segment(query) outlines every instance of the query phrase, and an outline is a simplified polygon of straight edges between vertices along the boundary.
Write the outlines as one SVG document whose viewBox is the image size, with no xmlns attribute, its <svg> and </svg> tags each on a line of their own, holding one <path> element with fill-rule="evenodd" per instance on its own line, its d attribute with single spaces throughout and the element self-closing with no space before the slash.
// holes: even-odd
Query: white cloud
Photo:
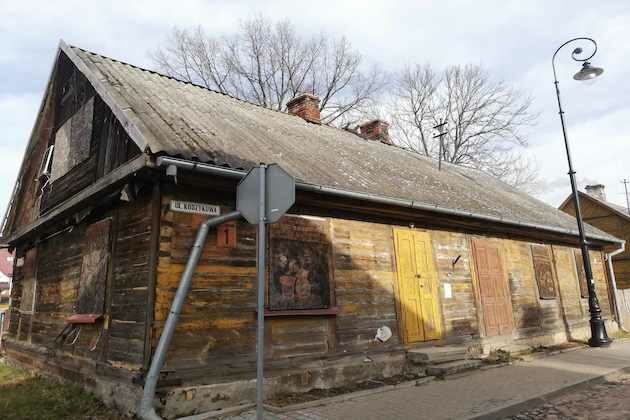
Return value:
<svg viewBox="0 0 630 420">
<path fill-rule="evenodd" d="M 627 133 L 619 129 L 624 127 L 630 115 L 630 106 L 568 127 L 569 138 L 574 168 L 577 173 L 579 188 L 583 189 L 585 185 L 595 183 L 604 184 L 607 188 L 607 199 L 618 204 L 625 204 L 624 188 L 620 181 L 624 178 L 630 178 L 630 172 L 625 159 L 629 150 Z M 531 147 L 529 152 L 536 157 L 541 166 L 541 171 L 546 177 L 541 189 L 539 197 L 550 204 L 557 205 L 570 193 L 570 188 L 567 163 L 560 123 L 558 121 L 556 129 L 542 134 L 537 140 L 537 144 Z"/>
</svg>

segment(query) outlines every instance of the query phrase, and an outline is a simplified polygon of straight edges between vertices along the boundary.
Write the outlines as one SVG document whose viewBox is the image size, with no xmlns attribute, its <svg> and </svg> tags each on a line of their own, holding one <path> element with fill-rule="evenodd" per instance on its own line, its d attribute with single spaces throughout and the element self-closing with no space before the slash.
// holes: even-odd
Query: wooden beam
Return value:
<svg viewBox="0 0 630 420">
<path fill-rule="evenodd" d="M 145 327 L 144 360 L 143 364 L 145 371 L 148 371 L 153 353 L 152 345 L 153 339 L 153 331 L 155 304 L 155 298 L 157 278 L 157 272 L 160 237 L 162 196 L 161 189 L 161 185 L 159 180 L 155 180 L 152 193 L 151 210 L 151 235 L 150 240 L 151 248 L 149 258 L 149 273 L 146 310 Z"/>
<path fill-rule="evenodd" d="M 84 206 L 89 201 L 109 191 L 122 184 L 132 175 L 143 168 L 147 167 L 149 157 L 143 154 L 136 158 L 122 165 L 59 205 L 50 210 L 32 223 L 20 229 L 5 241 L 11 245 L 17 241 L 31 236 L 38 231 L 49 226 L 55 221 L 62 217 L 70 215 Z"/>
</svg>

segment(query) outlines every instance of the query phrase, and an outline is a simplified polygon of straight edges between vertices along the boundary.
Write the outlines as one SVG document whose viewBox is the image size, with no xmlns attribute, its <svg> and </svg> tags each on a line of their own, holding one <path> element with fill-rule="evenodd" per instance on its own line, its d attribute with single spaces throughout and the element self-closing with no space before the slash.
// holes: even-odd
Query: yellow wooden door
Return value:
<svg viewBox="0 0 630 420">
<path fill-rule="evenodd" d="M 402 328 L 405 342 L 412 342 L 437 339 L 441 338 L 440 314 L 439 309 L 437 275 L 433 262 L 430 238 L 428 233 L 410 229 L 396 228 L 394 232 L 397 263 L 397 275 Z"/>
</svg>

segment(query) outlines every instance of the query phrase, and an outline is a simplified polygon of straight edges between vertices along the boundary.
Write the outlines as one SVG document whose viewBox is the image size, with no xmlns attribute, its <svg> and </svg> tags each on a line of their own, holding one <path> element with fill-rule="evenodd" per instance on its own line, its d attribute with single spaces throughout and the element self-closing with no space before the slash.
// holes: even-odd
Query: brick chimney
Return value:
<svg viewBox="0 0 630 420">
<path fill-rule="evenodd" d="M 588 185 L 585 187 L 587 194 L 588 194 L 600 200 L 605 201 L 606 201 L 605 190 L 605 186 L 601 184 L 597 184 L 595 185 Z"/>
<path fill-rule="evenodd" d="M 287 104 L 288 113 L 292 115 L 298 116 L 309 122 L 320 124 L 320 114 L 319 107 L 320 101 L 317 96 L 307 93 L 302 93 L 289 101 Z"/>
<path fill-rule="evenodd" d="M 369 140 L 373 140 L 380 141 L 387 144 L 392 144 L 388 133 L 389 123 L 378 119 L 375 119 L 364 124 L 360 126 L 360 135 L 365 138 Z"/>
</svg>

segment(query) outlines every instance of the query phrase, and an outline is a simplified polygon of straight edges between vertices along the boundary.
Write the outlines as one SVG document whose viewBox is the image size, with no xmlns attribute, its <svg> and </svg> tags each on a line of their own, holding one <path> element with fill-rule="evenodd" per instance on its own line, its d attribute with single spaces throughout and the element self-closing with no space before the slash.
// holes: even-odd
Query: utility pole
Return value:
<svg viewBox="0 0 630 420">
<path fill-rule="evenodd" d="M 621 182 L 624 184 L 626 200 L 627 204 L 627 211 L 629 215 L 630 213 L 630 199 L 628 195 L 628 185 L 629 181 L 626 179 L 625 179 Z"/>
<path fill-rule="evenodd" d="M 439 138 L 439 149 L 438 166 L 438 170 L 442 171 L 441 170 L 441 166 L 443 149 L 443 137 L 447 134 L 446 129 L 447 122 L 442 119 L 441 119 L 439 124 L 438 124 L 432 128 L 436 130 L 437 130 L 438 134 L 434 135 L 433 138 Z"/>
</svg>

